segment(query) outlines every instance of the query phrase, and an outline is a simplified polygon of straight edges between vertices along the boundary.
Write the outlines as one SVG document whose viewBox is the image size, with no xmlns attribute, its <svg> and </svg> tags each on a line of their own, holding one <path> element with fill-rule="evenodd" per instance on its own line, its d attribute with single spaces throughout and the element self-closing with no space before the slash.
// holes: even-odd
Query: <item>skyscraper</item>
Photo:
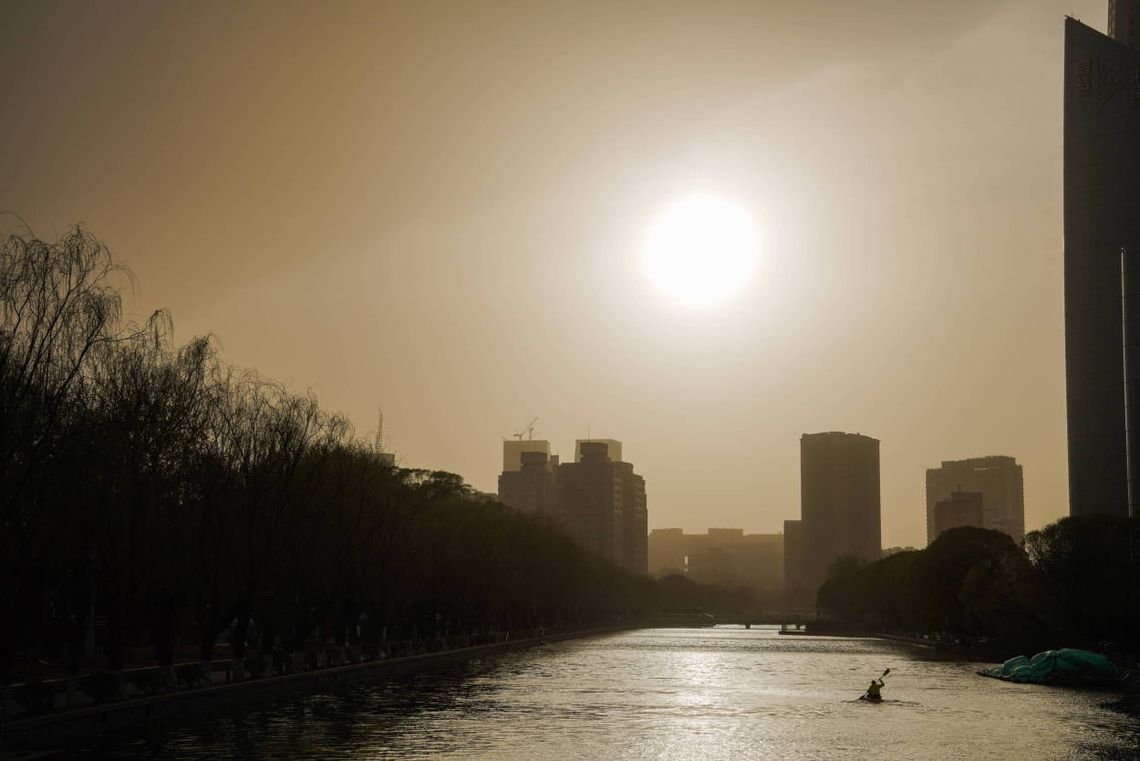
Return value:
<svg viewBox="0 0 1140 761">
<path fill-rule="evenodd" d="M 631 464 L 623 462 L 614 463 L 621 472 L 622 504 L 622 552 L 620 565 L 630 571 L 641 574 L 648 574 L 648 525 L 647 502 L 644 478 L 634 472 Z"/>
<path fill-rule="evenodd" d="M 1140 285 L 1122 277 L 1122 270 L 1140 275 L 1140 265 L 1130 261 L 1140 254 L 1140 99 L 1140 55 L 1132 45 L 1137 37 L 1135 0 L 1116 0 L 1111 6 L 1110 25 L 1115 41 L 1069 17 L 1065 23 L 1064 137 L 1064 222 L 1065 332 L 1070 512 L 1129 515 L 1129 461 L 1140 464 L 1140 404 L 1126 404 L 1126 392 L 1140 377 L 1140 329 L 1125 330 L 1124 292 L 1140 291 Z M 1133 300 L 1133 317 L 1140 317 L 1140 297 Z M 1125 342 L 1135 356 L 1126 360 Z M 1128 410 L 1138 419 L 1129 425 Z M 1134 478 L 1140 475 L 1140 467 L 1133 467 Z"/>
<path fill-rule="evenodd" d="M 543 452 L 556 467 L 557 458 L 551 458 L 551 449 L 549 441 L 543 440 L 504 439 L 503 444 L 503 471 L 519 471 L 522 466 L 522 456 L 524 452 Z"/>
<path fill-rule="evenodd" d="M 1109 0 L 1109 14 L 1108 33 L 1111 38 L 1121 43 L 1140 48 L 1140 0 Z"/>
<path fill-rule="evenodd" d="M 636 573 L 647 573 L 647 505 L 644 479 L 634 472 L 632 464 L 611 460 L 611 441 L 581 442 L 579 446 L 580 462 L 561 464 L 557 471 L 558 512 L 566 532 L 581 545 L 620 566 Z"/>
<path fill-rule="evenodd" d="M 804 588 L 812 594 L 825 579 L 829 567 L 837 558 L 852 555 L 864 561 L 879 560 L 881 547 L 879 440 L 862 435 L 838 432 L 816 433 L 801 436 L 801 547 L 785 550 L 786 557 L 798 555 L 798 569 L 788 568 L 788 572 L 800 574 L 800 578 L 786 579 L 789 588 Z"/>
<path fill-rule="evenodd" d="M 504 470 L 499 478 L 498 497 L 500 502 L 521 512 L 555 517 L 557 509 L 556 478 L 556 471 L 552 469 L 546 453 L 539 451 L 523 451 L 521 455 L 521 468 L 517 470 Z"/>
<path fill-rule="evenodd" d="M 806 549 L 803 537 L 803 524 L 801 520 L 785 520 L 783 534 L 784 546 L 783 550 L 785 605 L 790 608 L 814 604 L 815 589 L 808 586 L 805 558 Z"/>
<path fill-rule="evenodd" d="M 989 456 L 956 461 L 943 461 L 940 467 L 926 470 L 926 509 L 928 544 L 934 540 L 938 533 L 935 523 L 935 510 L 937 503 L 956 492 L 981 492 L 983 515 L 976 526 L 1005 532 L 1016 542 L 1020 543 L 1024 536 L 1024 502 L 1023 469 L 1012 456 Z"/>
<path fill-rule="evenodd" d="M 582 448 L 584 444 L 595 443 L 600 443 L 605 445 L 606 454 L 612 461 L 617 462 L 623 461 L 622 454 L 622 442 L 612 439 L 590 439 L 582 440 L 580 439 L 575 441 L 575 462 L 581 462 L 583 452 Z"/>
</svg>

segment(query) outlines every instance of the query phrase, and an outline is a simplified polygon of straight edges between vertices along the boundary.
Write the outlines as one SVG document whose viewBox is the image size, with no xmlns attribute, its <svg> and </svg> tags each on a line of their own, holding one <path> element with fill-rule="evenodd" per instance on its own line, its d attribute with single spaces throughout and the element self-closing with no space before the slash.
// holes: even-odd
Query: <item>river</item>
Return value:
<svg viewBox="0 0 1140 761">
<path fill-rule="evenodd" d="M 926 649 L 881 640 L 779 636 L 774 628 L 645 629 L 560 643 L 483 659 L 461 667 L 263 704 L 236 716 L 216 717 L 183 726 L 109 739 L 92 752 L 120 759 L 306 759 L 475 758 L 498 759 L 888 759 L 1140 759 L 1140 722 L 1100 707 L 1110 694 L 1004 683 L 975 676 L 982 664 L 947 661 Z M 855 700 L 869 681 L 889 667 L 882 705 Z"/>
</svg>

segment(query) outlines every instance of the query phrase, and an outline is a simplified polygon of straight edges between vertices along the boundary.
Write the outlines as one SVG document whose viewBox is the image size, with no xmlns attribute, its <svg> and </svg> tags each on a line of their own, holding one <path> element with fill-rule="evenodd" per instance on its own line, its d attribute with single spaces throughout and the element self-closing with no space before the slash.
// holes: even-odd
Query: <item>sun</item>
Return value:
<svg viewBox="0 0 1140 761">
<path fill-rule="evenodd" d="M 690 307 L 708 307 L 723 304 L 743 290 L 754 272 L 757 255 L 757 235 L 751 216 L 742 208 L 719 196 L 708 194 L 697 194 L 680 199 L 668 207 L 648 228 L 644 244 L 644 265 L 649 278 L 658 289 L 679 304 Z"/>
</svg>

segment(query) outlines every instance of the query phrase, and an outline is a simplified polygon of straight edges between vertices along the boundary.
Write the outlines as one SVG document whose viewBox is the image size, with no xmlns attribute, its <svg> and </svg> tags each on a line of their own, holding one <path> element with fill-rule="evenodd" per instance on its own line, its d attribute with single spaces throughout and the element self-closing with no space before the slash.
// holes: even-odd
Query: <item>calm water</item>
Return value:
<svg viewBox="0 0 1140 761">
<path fill-rule="evenodd" d="M 717 629 L 707 630 L 647 630 L 550 645 L 524 652 L 488 658 L 453 670 L 261 705 L 260 710 L 160 733 L 111 741 L 97 752 L 118 758 L 209 759 L 251 758 L 282 759 L 488 758 L 493 759 L 749 759 L 764 758 L 1003 759 L 1140 758 L 1140 722 L 1098 707 L 1111 695 L 1009 684 L 975 676 L 979 664 L 936 661 L 925 651 L 882 641 L 778 636 L 773 629 Z M 854 701 L 871 678 L 890 666 L 882 706 Z"/>
</svg>

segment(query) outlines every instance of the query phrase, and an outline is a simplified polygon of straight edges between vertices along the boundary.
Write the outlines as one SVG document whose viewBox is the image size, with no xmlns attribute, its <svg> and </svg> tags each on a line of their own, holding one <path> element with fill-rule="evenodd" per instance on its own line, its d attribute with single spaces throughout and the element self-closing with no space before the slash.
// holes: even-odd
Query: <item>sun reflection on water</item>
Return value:
<svg viewBox="0 0 1140 761">
<path fill-rule="evenodd" d="M 978 664 L 933 661 L 928 653 L 881 641 L 778 636 L 773 629 L 719 629 L 705 630 L 646 630 L 577 641 L 486 659 L 482 663 L 329 694 L 286 700 L 237 717 L 214 719 L 157 736 L 116 738 L 99 750 L 106 756 L 143 759 L 300 758 L 689 759 L 796 758 L 841 759 L 882 754 L 887 747 L 891 759 L 1136 758 L 1140 731 L 1124 717 L 1097 707 L 1108 696 L 982 680 L 974 674 Z M 884 695 L 891 702 L 876 706 L 855 700 L 869 679 L 891 666 Z"/>
</svg>

